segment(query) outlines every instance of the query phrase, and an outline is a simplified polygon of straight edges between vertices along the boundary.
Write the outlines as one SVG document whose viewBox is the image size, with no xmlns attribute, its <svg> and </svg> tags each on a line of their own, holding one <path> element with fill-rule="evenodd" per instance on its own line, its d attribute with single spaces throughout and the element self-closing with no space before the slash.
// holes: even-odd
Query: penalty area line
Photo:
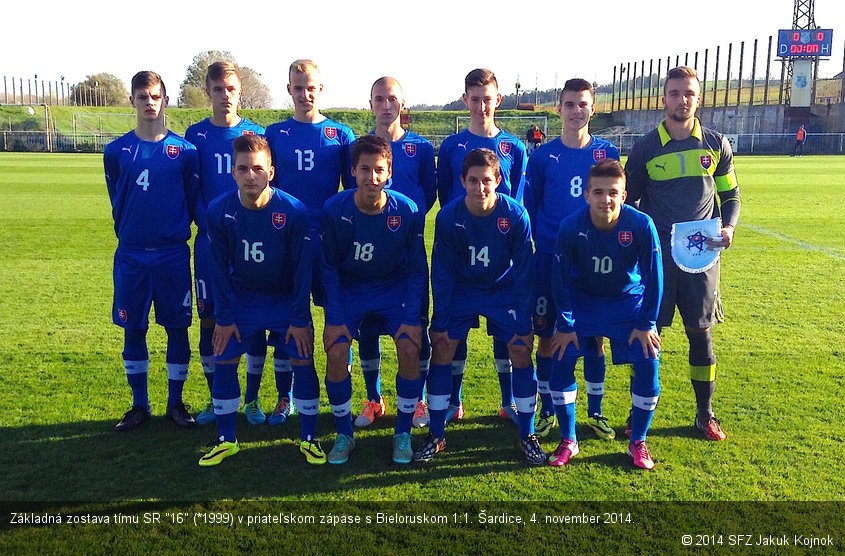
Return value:
<svg viewBox="0 0 845 556">
<path fill-rule="evenodd" d="M 809 243 L 787 236 L 775 231 L 759 226 L 751 224 L 744 224 L 741 227 L 794 245 L 808 251 L 813 251 L 821 253 L 838 260 L 845 261 L 845 255 L 835 250 Z"/>
</svg>

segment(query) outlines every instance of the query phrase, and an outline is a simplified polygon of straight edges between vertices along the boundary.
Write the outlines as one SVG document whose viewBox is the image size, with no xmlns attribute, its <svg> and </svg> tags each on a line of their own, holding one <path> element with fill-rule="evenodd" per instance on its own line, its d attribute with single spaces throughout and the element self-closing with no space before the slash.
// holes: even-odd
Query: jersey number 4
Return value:
<svg viewBox="0 0 845 556">
<path fill-rule="evenodd" d="M 142 187 L 143 191 L 147 191 L 149 186 L 149 169 L 144 169 L 140 174 L 136 180 L 136 184 Z"/>
</svg>

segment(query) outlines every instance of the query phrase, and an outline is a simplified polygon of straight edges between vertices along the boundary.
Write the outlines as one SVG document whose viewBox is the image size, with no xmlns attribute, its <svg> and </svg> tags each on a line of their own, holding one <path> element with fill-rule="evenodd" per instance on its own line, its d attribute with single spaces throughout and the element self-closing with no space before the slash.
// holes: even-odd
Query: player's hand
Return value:
<svg viewBox="0 0 845 556">
<path fill-rule="evenodd" d="M 421 349 L 422 337 L 422 330 L 421 326 L 413 326 L 405 324 L 402 324 L 397 331 L 394 338 L 397 343 L 404 334 L 418 349 Z"/>
<path fill-rule="evenodd" d="M 212 339 L 213 353 L 217 356 L 222 355 L 232 336 L 240 343 L 241 341 L 241 335 L 235 323 L 231 325 L 225 326 L 217 324 L 215 326 Z"/>
<path fill-rule="evenodd" d="M 298 354 L 304 358 L 309 358 L 313 356 L 313 348 L 314 340 L 312 330 L 310 326 L 298 327 L 291 325 L 288 328 L 285 340 L 287 344 L 292 338 L 295 342 Z"/>
<path fill-rule="evenodd" d="M 533 331 L 526 335 L 520 335 L 516 334 L 512 337 L 508 343 L 508 347 L 516 345 L 518 341 L 519 342 L 530 350 L 534 350 L 533 349 L 534 336 Z"/>
<path fill-rule="evenodd" d="M 628 341 L 628 345 L 631 346 L 635 340 L 639 340 L 643 350 L 643 356 L 646 358 L 657 359 L 662 343 L 662 341 L 655 328 L 647 331 L 639 330 L 635 328 L 632 332 Z"/>
<path fill-rule="evenodd" d="M 329 350 L 341 337 L 345 337 L 351 345 L 352 337 L 346 325 L 326 325 L 324 329 L 323 339 L 325 352 L 328 352 Z"/>
<path fill-rule="evenodd" d="M 556 331 L 551 339 L 552 357 L 557 353 L 557 361 L 561 360 L 569 344 L 572 344 L 576 350 L 581 350 L 576 332 L 571 332 L 567 333 Z"/>
<path fill-rule="evenodd" d="M 708 247 L 712 249 L 728 249 L 732 244 L 734 232 L 734 226 L 727 226 L 720 229 L 720 239 L 710 238 L 707 241 Z"/>
</svg>

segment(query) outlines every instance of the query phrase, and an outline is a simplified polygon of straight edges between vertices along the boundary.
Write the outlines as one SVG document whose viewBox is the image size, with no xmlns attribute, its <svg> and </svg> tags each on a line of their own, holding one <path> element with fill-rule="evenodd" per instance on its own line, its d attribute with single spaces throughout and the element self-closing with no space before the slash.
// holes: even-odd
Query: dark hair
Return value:
<svg viewBox="0 0 845 556">
<path fill-rule="evenodd" d="M 494 174 L 498 177 L 501 175 L 500 162 L 497 156 L 492 150 L 484 148 L 479 148 L 471 151 L 466 155 L 463 161 L 461 178 L 466 178 L 469 169 L 473 167 L 488 167 L 494 169 Z"/>
<path fill-rule="evenodd" d="M 234 75 L 240 83 L 240 77 L 237 69 L 235 65 L 228 61 L 217 61 L 208 66 L 205 82 L 206 88 L 209 86 L 210 81 L 224 79 L 230 75 Z"/>
<path fill-rule="evenodd" d="M 465 78 L 465 92 L 472 87 L 485 87 L 492 83 L 498 88 L 498 83 L 495 75 L 492 70 L 485 68 L 477 68 L 468 73 Z"/>
<path fill-rule="evenodd" d="M 386 139 L 372 135 L 364 135 L 356 140 L 352 145 L 351 156 L 352 167 L 356 167 L 358 163 L 359 159 L 362 154 L 369 154 L 380 155 L 392 164 L 392 149 L 390 144 Z"/>
<path fill-rule="evenodd" d="M 598 178 L 605 177 L 621 179 L 624 185 L 626 182 L 626 175 L 623 167 L 619 161 L 614 159 L 603 159 L 595 164 L 589 171 L 586 190 L 589 190 L 593 177 Z"/>
<path fill-rule="evenodd" d="M 134 97 L 135 90 L 142 87 L 149 87 L 159 84 L 161 87 L 161 93 L 164 98 L 166 95 L 166 87 L 161 77 L 158 73 L 151 71 L 140 71 L 133 76 L 131 82 L 131 93 Z"/>
<path fill-rule="evenodd" d="M 271 150 L 269 144 L 264 136 L 258 135 L 242 135 L 233 140 L 233 160 L 236 159 L 239 153 L 253 153 L 266 152 L 268 159 L 271 158 Z"/>
<path fill-rule="evenodd" d="M 698 83 L 700 89 L 701 83 L 698 77 L 697 72 L 694 68 L 687 66 L 679 66 L 669 70 L 666 75 L 664 86 L 664 95 L 670 79 L 683 79 L 694 78 Z"/>
<path fill-rule="evenodd" d="M 568 91 L 573 92 L 589 91 L 593 99 L 595 99 L 595 93 L 593 85 L 587 80 L 580 78 L 573 78 L 566 81 L 563 88 L 560 93 L 559 98 L 559 105 L 563 102 L 563 94 Z"/>
</svg>

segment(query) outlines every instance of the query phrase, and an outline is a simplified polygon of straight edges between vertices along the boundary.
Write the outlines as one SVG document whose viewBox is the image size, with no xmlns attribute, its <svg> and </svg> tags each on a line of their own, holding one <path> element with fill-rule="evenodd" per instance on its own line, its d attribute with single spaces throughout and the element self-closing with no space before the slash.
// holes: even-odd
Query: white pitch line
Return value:
<svg viewBox="0 0 845 556">
<path fill-rule="evenodd" d="M 845 261 L 845 255 L 835 250 L 809 243 L 787 236 L 775 231 L 759 226 L 751 224 L 741 224 L 740 227 L 744 229 L 749 229 L 755 232 L 772 237 L 799 247 L 805 250 L 819 252 L 835 259 Z"/>
</svg>

